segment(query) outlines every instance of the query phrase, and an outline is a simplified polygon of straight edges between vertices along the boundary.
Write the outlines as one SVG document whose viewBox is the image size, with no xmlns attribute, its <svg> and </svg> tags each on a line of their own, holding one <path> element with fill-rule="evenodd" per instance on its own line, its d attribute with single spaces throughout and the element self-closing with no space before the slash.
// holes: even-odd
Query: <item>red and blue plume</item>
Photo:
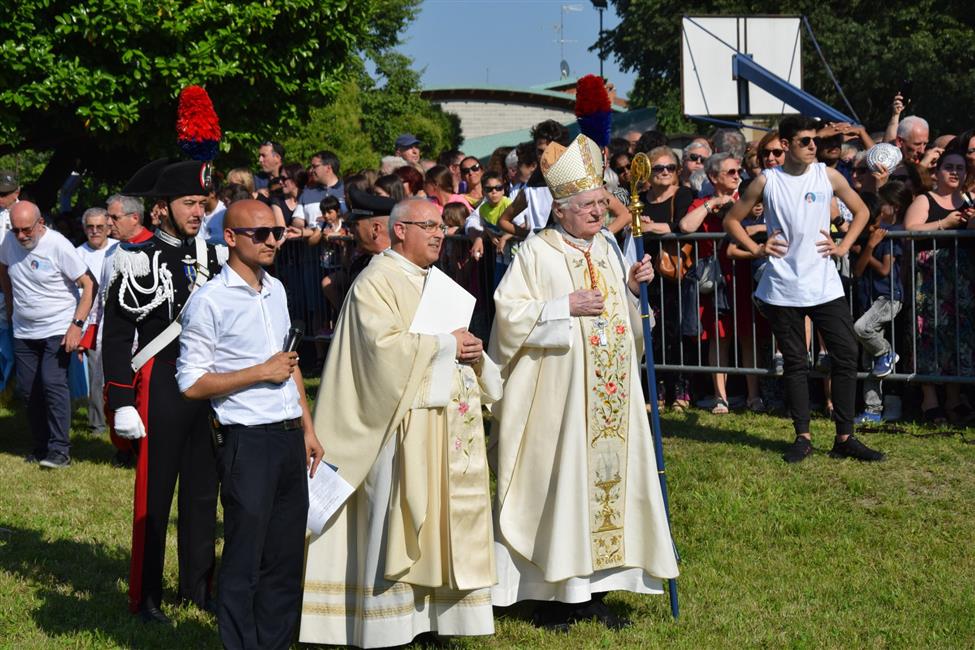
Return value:
<svg viewBox="0 0 975 650">
<path fill-rule="evenodd" d="M 611 101 L 603 79 L 597 75 L 589 74 L 579 79 L 576 88 L 576 99 L 575 112 L 581 132 L 594 141 L 600 148 L 608 146 L 610 138 L 611 122 Z"/>
<path fill-rule="evenodd" d="M 216 156 L 221 135 L 219 121 L 210 98 L 205 90 L 201 86 L 192 85 L 184 88 L 180 93 L 178 100 L 178 108 L 176 125 L 178 144 L 182 152 L 192 160 L 212 161 Z"/>
</svg>

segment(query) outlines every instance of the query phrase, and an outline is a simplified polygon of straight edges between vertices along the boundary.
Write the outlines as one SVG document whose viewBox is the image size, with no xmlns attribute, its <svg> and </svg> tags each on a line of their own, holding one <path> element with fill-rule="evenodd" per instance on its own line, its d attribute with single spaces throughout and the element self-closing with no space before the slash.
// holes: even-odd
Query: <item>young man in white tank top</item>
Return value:
<svg viewBox="0 0 975 650">
<path fill-rule="evenodd" d="M 868 222 L 869 210 L 841 174 L 817 162 L 815 140 L 817 122 L 801 116 L 789 116 L 779 124 L 782 148 L 786 151 L 784 166 L 766 170 L 752 182 L 724 220 L 725 230 L 739 245 L 754 255 L 769 258 L 754 296 L 770 324 L 783 353 L 785 390 L 797 438 L 782 457 L 788 462 L 800 462 L 812 453 L 808 387 L 808 368 L 804 320 L 808 315 L 822 335 L 832 358 L 831 377 L 836 437 L 829 456 L 836 458 L 848 457 L 866 461 L 884 460 L 884 454 L 869 448 L 853 436 L 858 350 L 850 312 L 833 258 L 843 258 Z M 838 244 L 830 234 L 830 203 L 835 194 L 855 214 L 849 230 Z M 764 245 L 757 244 L 740 224 L 760 198 L 764 203 L 768 239 Z"/>
</svg>

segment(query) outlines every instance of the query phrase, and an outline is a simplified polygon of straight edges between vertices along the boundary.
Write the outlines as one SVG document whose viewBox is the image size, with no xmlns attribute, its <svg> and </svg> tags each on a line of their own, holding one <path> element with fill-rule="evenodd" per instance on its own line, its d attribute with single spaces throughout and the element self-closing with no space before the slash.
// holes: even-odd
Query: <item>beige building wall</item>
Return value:
<svg viewBox="0 0 975 650">
<path fill-rule="evenodd" d="M 437 103 L 446 111 L 457 114 L 460 118 L 464 139 L 472 139 L 515 130 L 530 128 L 541 121 L 552 119 L 565 124 L 576 119 L 572 110 L 562 110 L 496 101 L 445 101 Z"/>
</svg>

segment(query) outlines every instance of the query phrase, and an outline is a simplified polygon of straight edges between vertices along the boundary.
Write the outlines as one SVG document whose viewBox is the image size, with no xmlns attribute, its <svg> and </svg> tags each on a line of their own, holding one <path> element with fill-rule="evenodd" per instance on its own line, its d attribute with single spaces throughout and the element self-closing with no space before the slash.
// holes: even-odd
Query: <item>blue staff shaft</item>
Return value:
<svg viewBox="0 0 975 650">
<path fill-rule="evenodd" d="M 646 358 L 646 375 L 650 396 L 652 433 L 658 476 L 669 530 L 670 528 L 669 499 L 664 457 L 658 404 L 657 387 L 653 350 L 653 342 L 648 295 L 648 282 L 640 282 L 640 298 L 644 343 Z M 668 579 L 668 588 L 672 615 L 675 620 L 679 617 L 679 605 L 676 579 Z M 634 241 L 638 260 L 642 260 L 645 254 L 644 243 L 641 236 L 634 234 Z"/>
<path fill-rule="evenodd" d="M 644 343 L 646 359 L 646 373 L 651 409 L 651 421 L 656 463 L 667 524 L 673 544 L 673 536 L 670 523 L 669 496 L 666 476 L 658 402 L 650 311 L 648 296 L 648 282 L 640 282 L 640 296 Z M 639 188 L 650 178 L 652 169 L 648 156 L 641 152 L 633 157 L 630 164 L 630 185 L 631 199 L 628 208 L 631 214 L 631 229 L 638 260 L 642 261 L 645 254 L 641 222 L 644 206 L 639 195 Z M 675 620 L 679 617 L 679 608 L 676 579 L 668 579 L 668 586 L 672 615 Z M 675 558 L 680 559 L 675 545 L 674 545 Z"/>
<path fill-rule="evenodd" d="M 653 355 L 653 331 L 650 327 L 650 300 L 647 290 L 647 282 L 640 282 L 640 313 L 643 324 L 643 346 L 647 356 L 647 385 L 650 390 L 650 423 L 653 430 L 653 452 L 657 459 L 657 476 L 660 480 L 660 492 L 664 500 L 664 512 L 667 516 L 667 528 L 670 529 L 670 498 L 667 491 L 667 471 L 664 465 L 664 444 L 660 434 L 660 410 L 657 406 L 657 372 L 654 368 Z M 667 590 L 670 594 L 670 612 L 676 621 L 681 612 L 677 600 L 677 578 L 670 578 L 667 582 Z M 636 246 L 636 258 L 642 261 L 644 252 L 643 237 L 634 237 L 633 242 Z M 676 547 L 673 554 L 677 554 Z M 673 540 L 673 532 L 670 539 Z"/>
</svg>

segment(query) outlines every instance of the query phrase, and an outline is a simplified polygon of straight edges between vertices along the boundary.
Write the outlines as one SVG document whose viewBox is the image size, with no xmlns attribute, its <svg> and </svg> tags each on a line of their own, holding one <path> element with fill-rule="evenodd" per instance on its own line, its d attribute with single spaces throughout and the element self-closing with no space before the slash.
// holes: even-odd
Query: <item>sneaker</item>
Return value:
<svg viewBox="0 0 975 650">
<path fill-rule="evenodd" d="M 50 469 L 60 469 L 70 467 L 70 458 L 63 454 L 52 452 L 44 459 L 39 462 L 39 467 Z"/>
<path fill-rule="evenodd" d="M 875 358 L 873 366 L 871 371 L 871 375 L 876 378 L 883 378 L 889 375 L 893 372 L 895 365 L 899 360 L 899 355 L 891 351 Z"/>
<path fill-rule="evenodd" d="M 781 353 L 777 353 L 773 355 L 773 368 L 772 366 L 773 375 L 778 376 L 784 376 L 784 358 Z"/>
<path fill-rule="evenodd" d="M 852 458 L 858 460 L 871 462 L 882 461 L 887 457 L 883 453 L 869 448 L 853 435 L 850 435 L 844 442 L 834 441 L 834 445 L 828 455 L 832 458 Z"/>
<path fill-rule="evenodd" d="M 883 422 L 882 414 L 865 410 L 853 420 L 856 425 L 877 424 Z"/>
<path fill-rule="evenodd" d="M 828 353 L 820 352 L 818 355 L 813 369 L 817 372 L 823 375 L 829 375 L 831 368 L 831 359 Z"/>
<path fill-rule="evenodd" d="M 797 436 L 794 442 L 788 448 L 783 456 L 783 460 L 788 463 L 797 463 L 806 459 L 813 451 L 811 440 L 803 436 Z"/>
</svg>

